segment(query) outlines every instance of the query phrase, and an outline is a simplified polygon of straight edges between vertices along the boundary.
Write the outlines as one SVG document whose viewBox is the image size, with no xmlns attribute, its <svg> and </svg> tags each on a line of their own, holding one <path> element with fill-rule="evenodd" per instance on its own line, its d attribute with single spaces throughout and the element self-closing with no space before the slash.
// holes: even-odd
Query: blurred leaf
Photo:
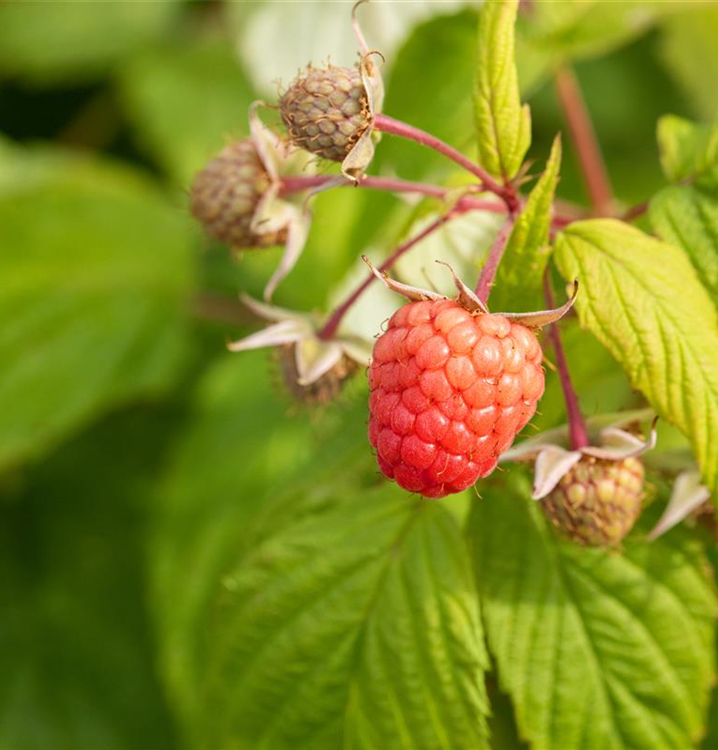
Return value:
<svg viewBox="0 0 718 750">
<path fill-rule="evenodd" d="M 82 2 L 68 3 L 53 3 L 13 2 L 0 4 L 0 76 L 16 76 L 26 81 L 40 85 L 73 83 L 94 78 L 104 73 L 110 67 L 148 43 L 155 40 L 168 29 L 182 7 L 181 3 L 171 0 L 162 2 L 111 2 L 103 4 L 101 13 L 95 4 Z"/>
<path fill-rule="evenodd" d="M 329 60 L 333 65 L 350 66 L 356 64 L 359 47 L 351 25 L 351 4 L 295 2 L 280 4 L 268 2 L 259 4 L 230 3 L 227 8 L 229 22 L 238 32 L 237 50 L 250 77 L 256 87 L 263 95 L 276 94 L 277 82 L 287 85 L 308 63 L 321 64 Z M 468 4 L 470 0 L 443 0 L 439 3 L 374 3 L 361 7 L 357 14 L 370 49 L 379 50 L 387 61 L 387 67 L 391 68 L 398 48 L 416 25 L 434 16 L 453 12 Z"/>
<path fill-rule="evenodd" d="M 654 231 L 662 238 L 678 247 L 682 248 L 695 267 L 702 282 L 712 295 L 714 302 L 718 303 L 718 191 L 694 186 L 671 186 L 661 191 L 651 200 L 649 214 Z"/>
<path fill-rule="evenodd" d="M 531 49 L 536 60 L 543 58 L 548 68 L 565 61 L 573 61 L 608 54 L 645 33 L 663 16 L 677 14 L 693 3 L 683 1 L 649 0 L 622 0 L 618 2 L 607 2 L 600 0 L 583 0 L 579 2 L 535 2 L 519 27 L 522 44 Z"/>
<path fill-rule="evenodd" d="M 705 173 L 710 171 L 718 165 L 718 121 L 711 126 L 696 124 L 688 120 L 669 114 L 659 119 L 657 133 L 662 168 L 667 179 L 673 182 L 681 181 L 689 177 L 699 176 L 706 177 Z"/>
<path fill-rule="evenodd" d="M 482 602 L 490 650 L 497 663 L 500 684 L 514 699 L 519 730 L 537 748 L 689 748 L 702 732 L 709 689 L 715 677 L 714 637 L 717 606 L 714 586 L 706 576 L 707 565 L 699 546 L 676 534 L 653 543 L 626 544 L 625 553 L 585 548 L 560 539 L 544 519 L 537 503 L 530 501 L 530 486 L 524 478 L 516 475 L 475 504 L 469 532 L 475 548 L 476 576 Z"/>
<path fill-rule="evenodd" d="M 423 288 L 435 289 L 448 296 L 455 296 L 456 288 L 449 271 L 442 263 L 448 263 L 471 288 L 478 277 L 480 268 L 505 218 L 502 214 L 480 211 L 472 211 L 455 218 L 419 243 L 394 266 L 397 277 L 405 283 Z M 418 234 L 439 216 L 434 212 L 428 214 L 424 214 L 413 223 L 405 239 Z"/>
<path fill-rule="evenodd" d="M 485 719 L 488 709 L 482 678 L 486 662 L 476 595 L 472 586 L 467 554 L 457 525 L 442 505 L 412 500 L 395 487 L 384 484 L 379 489 L 357 492 L 340 485 L 324 503 L 260 539 L 222 580 L 222 592 L 214 618 L 206 686 L 202 740 L 209 746 L 233 745 L 274 749 L 358 747 L 373 748 L 488 747 Z"/>
<path fill-rule="evenodd" d="M 0 466 L 7 466 L 36 455 L 107 408 L 131 399 L 159 393 L 175 379 L 185 348 L 184 311 L 189 288 L 190 259 L 185 222 L 155 189 L 129 170 L 98 169 L 75 173 L 59 160 L 42 178 L 42 170 L 36 170 L 36 179 L 0 199 L 0 276 L 0 317 L 5 321 L 0 337 L 0 414 Z"/>
<path fill-rule="evenodd" d="M 544 270 L 551 251 L 549 244 L 549 230 L 553 212 L 552 208 L 554 195 L 559 176 L 561 160 L 561 136 L 556 136 L 544 171 L 531 192 L 522 211 L 517 219 L 507 243 L 491 296 L 491 305 L 494 310 L 512 311 L 519 309 L 523 311 L 543 309 L 542 283 Z"/>
<path fill-rule="evenodd" d="M 387 81 L 384 110 L 392 116 L 429 132 L 461 150 L 473 146 L 473 113 L 470 94 L 472 82 L 476 44 L 476 16 L 474 12 L 465 11 L 455 16 L 437 18 L 417 26 L 399 50 Z M 377 162 L 386 171 L 395 172 L 406 178 L 418 179 L 435 171 L 450 168 L 451 162 L 441 155 L 400 138 L 384 136 L 377 150 Z M 367 11 L 377 7 L 417 7 L 415 3 L 367 5 Z M 436 8 L 442 3 L 431 3 Z"/>
<path fill-rule="evenodd" d="M 154 49 L 151 53 L 135 58 L 120 71 L 120 90 L 140 140 L 147 150 L 179 184 L 188 185 L 193 174 L 231 139 L 248 134 L 247 110 L 254 96 L 228 45 L 216 42 L 201 42 Z"/>
<path fill-rule="evenodd" d="M 162 502 L 153 534 L 153 605 L 161 638 L 161 664 L 178 717 L 188 726 L 197 721 L 196 687 L 206 656 L 206 617 L 218 577 L 246 542 L 247 521 L 265 506 L 274 486 L 285 488 L 294 486 L 300 473 L 303 486 L 310 477 L 318 478 L 347 451 L 359 446 L 368 458 L 364 422 L 365 402 L 348 415 L 342 406 L 318 413 L 302 413 L 282 398 L 278 364 L 271 365 L 266 351 L 227 355 L 207 370 L 191 400 L 188 425 L 172 451 L 162 483 Z M 274 526 L 280 525 L 286 512 L 271 519 Z M 218 336 L 216 346 L 224 346 Z"/>
<path fill-rule="evenodd" d="M 0 629 L 0 660 L 4 667 L 0 690 L 0 748 L 30 750 L 56 750 L 63 747 L 81 750 L 174 747 L 173 732 L 154 668 L 153 644 L 145 605 L 142 534 L 148 487 L 174 419 L 168 409 L 151 412 L 137 412 L 109 420 L 67 445 L 36 468 L 19 489 L 12 491 L 7 482 L 0 492 L 0 593 L 3 603 L 3 625 Z"/>
<path fill-rule="evenodd" d="M 575 303 L 582 325 L 589 328 L 623 366 L 634 386 L 642 391 L 659 413 L 682 430 L 691 440 L 705 482 L 715 496 L 718 489 L 718 319 L 715 308 L 683 252 L 673 246 L 659 241 L 626 224 L 614 220 L 598 219 L 573 223 L 557 238 L 556 261 L 565 279 L 578 278 L 582 288 Z"/>
<path fill-rule="evenodd" d="M 715 96 L 715 81 L 718 76 L 718 9 L 711 3 L 691 3 L 688 12 L 668 18 L 661 26 L 661 49 L 668 71 L 685 91 L 689 102 L 697 116 L 704 120 L 711 121 L 718 116 L 718 101 Z"/>
<path fill-rule="evenodd" d="M 492 0 L 483 4 L 479 18 L 478 55 L 474 80 L 473 98 L 478 138 L 478 160 L 482 167 L 495 177 L 512 180 L 518 172 L 531 142 L 531 123 L 528 105 L 521 106 L 514 52 L 514 30 L 518 5 L 518 0 Z"/>
</svg>

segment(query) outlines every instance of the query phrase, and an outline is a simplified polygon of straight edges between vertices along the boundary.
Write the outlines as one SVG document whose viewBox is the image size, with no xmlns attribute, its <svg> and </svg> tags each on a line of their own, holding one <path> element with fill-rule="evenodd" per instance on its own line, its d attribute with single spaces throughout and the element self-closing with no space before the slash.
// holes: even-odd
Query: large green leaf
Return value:
<svg viewBox="0 0 718 750">
<path fill-rule="evenodd" d="M 13 2 L 0 4 L 0 76 L 14 75 L 35 83 L 46 84 L 73 82 L 94 77 L 147 43 L 154 40 L 167 29 L 182 7 L 176 2 L 135 3 L 131 2 L 112 2 L 104 4 L 101 9 L 93 3 L 31 3 Z"/>
<path fill-rule="evenodd" d="M 702 282 L 712 294 L 714 301 L 718 302 L 718 194 L 716 190 L 706 189 L 695 186 L 671 186 L 658 193 L 651 201 L 649 213 L 651 223 L 655 231 L 659 236 L 684 250 L 698 272 Z"/>
<path fill-rule="evenodd" d="M 9 190 L 0 201 L 0 317 L 4 321 L 0 334 L 0 468 L 39 453 L 106 408 L 136 397 L 158 393 L 174 380 L 185 348 L 185 313 L 189 283 L 190 260 L 187 227 L 180 214 L 153 187 L 130 170 L 91 169 L 74 172 L 72 162 L 59 159 L 51 170 L 36 169 L 36 180 L 20 179 L 16 191 Z"/>
<path fill-rule="evenodd" d="M 3 603 L 0 649 L 3 677 L 0 687 L 0 747 L 15 750 L 170 748 L 174 746 L 173 731 L 154 667 L 154 648 L 145 600 L 142 534 L 150 483 L 174 423 L 170 409 L 138 410 L 106 421 L 63 447 L 25 476 L 22 483 L 4 482 L 0 488 L 0 597 Z"/>
<path fill-rule="evenodd" d="M 697 124 L 674 115 L 665 115 L 659 120 L 657 128 L 657 137 L 660 153 L 661 163 L 664 173 L 669 180 L 676 182 L 691 177 L 700 177 L 704 181 L 715 181 L 713 170 L 718 164 L 718 121 L 712 125 Z"/>
<path fill-rule="evenodd" d="M 254 97 L 251 89 L 238 65 L 230 45 L 213 42 L 204 42 L 155 49 L 149 54 L 137 57 L 119 71 L 120 91 L 140 141 L 174 179 L 186 186 L 194 173 L 232 138 L 237 138 L 248 134 L 248 107 Z"/>
<path fill-rule="evenodd" d="M 543 274 L 551 249 L 548 243 L 554 193 L 558 182 L 561 159 L 561 140 L 557 135 L 544 171 L 528 197 L 525 207 L 517 219 L 507 243 L 491 296 L 491 307 L 497 310 L 514 310 L 518 307 L 524 311 L 541 309 Z"/>
<path fill-rule="evenodd" d="M 233 562 L 246 539 L 249 520 L 263 509 L 276 486 L 282 491 L 300 484 L 303 492 L 308 478 L 321 485 L 324 470 L 343 460 L 344 453 L 359 448 L 368 460 L 364 423 L 365 401 L 355 406 L 342 400 L 334 409 L 320 414 L 302 411 L 283 394 L 278 364 L 268 362 L 268 351 L 226 354 L 205 372 L 190 397 L 186 425 L 172 449 L 159 489 L 160 504 L 152 536 L 152 602 L 160 639 L 160 664 L 177 716 L 189 729 L 198 710 L 196 688 L 206 657 L 206 618 L 212 616 L 210 604 L 220 572 Z M 289 509 L 271 515 L 271 527 L 276 528 L 293 512 Z M 217 334 L 213 346 L 222 348 L 224 340 Z"/>
<path fill-rule="evenodd" d="M 331 491 L 316 488 L 325 498 L 273 532 L 266 533 L 223 578 L 218 608 L 213 616 L 201 738 L 205 745 L 280 748 L 422 748 L 479 748 L 487 746 L 486 715 L 488 711 L 483 679 L 486 663 L 477 598 L 473 587 L 466 549 L 455 521 L 442 505 L 412 499 L 392 485 L 361 492 L 340 484 Z"/>
<path fill-rule="evenodd" d="M 514 28 L 519 0 L 492 0 L 483 4 L 479 18 L 478 55 L 474 80 L 474 112 L 477 126 L 479 163 L 491 174 L 500 178 L 511 179 L 518 173 L 531 141 L 531 125 L 528 105 L 521 105 L 516 65 L 514 59 Z"/>
<path fill-rule="evenodd" d="M 624 367 L 634 387 L 641 390 L 661 415 L 681 429 L 691 442 L 705 482 L 718 498 L 718 318 L 715 307 L 684 253 L 678 248 L 655 239 L 628 225 L 614 220 L 590 220 L 571 224 L 557 239 L 556 260 L 566 280 L 578 278 L 581 286 L 576 305 L 581 323 L 590 329 Z"/>
<path fill-rule="evenodd" d="M 530 484 L 516 474 L 475 503 L 469 531 L 475 550 L 476 572 L 490 651 L 496 662 L 500 684 L 514 701 L 519 732 L 536 748 L 604 749 L 643 748 L 690 748 L 702 733 L 710 685 L 714 681 L 716 596 L 699 546 L 677 533 L 651 544 L 627 542 L 623 552 L 584 548 L 559 538 L 543 518 L 538 504 L 529 500 Z"/>
</svg>

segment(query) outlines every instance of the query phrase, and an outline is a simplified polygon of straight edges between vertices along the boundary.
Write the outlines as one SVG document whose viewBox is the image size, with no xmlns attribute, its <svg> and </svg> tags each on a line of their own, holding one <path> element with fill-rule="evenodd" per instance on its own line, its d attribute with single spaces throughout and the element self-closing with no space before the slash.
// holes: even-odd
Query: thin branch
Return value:
<svg viewBox="0 0 718 750">
<path fill-rule="evenodd" d="M 556 359 L 556 365 L 566 405 L 569 427 L 570 441 L 572 450 L 577 450 L 589 445 L 588 431 L 580 409 L 578 398 L 572 383 L 567 361 L 562 344 L 558 323 L 549 325 L 549 333 Z M 544 274 L 544 293 L 547 306 L 551 310 L 554 306 L 554 300 L 548 267 Z"/>
<path fill-rule="evenodd" d="M 608 215 L 612 214 L 613 194 L 609 178 L 592 123 L 575 74 L 569 67 L 560 67 L 555 80 L 558 95 L 578 158 L 583 178 L 594 210 L 598 215 Z"/>
<path fill-rule="evenodd" d="M 483 267 L 474 292 L 485 305 L 487 303 L 497 270 L 499 266 L 514 224 L 514 220 L 513 216 L 509 216 L 499 232 L 490 250 Z"/>
<path fill-rule="evenodd" d="M 377 114 L 374 119 L 374 128 L 379 131 L 400 136 L 406 138 L 433 149 L 447 157 L 478 178 L 481 182 L 484 189 L 497 195 L 506 203 L 510 211 L 515 211 L 518 206 L 518 199 L 511 185 L 501 186 L 482 168 L 460 152 L 433 135 L 383 114 Z"/>
<path fill-rule="evenodd" d="M 376 278 L 373 273 L 369 273 L 365 280 L 355 289 L 343 303 L 336 308 L 318 334 L 319 339 L 330 340 L 335 334 L 341 321 L 346 313 Z M 440 228 L 458 214 L 454 211 L 450 211 L 438 218 L 417 234 L 398 246 L 392 254 L 378 267 L 380 271 L 387 271 L 403 255 L 428 236 Z"/>
<path fill-rule="evenodd" d="M 620 217 L 622 221 L 629 222 L 645 214 L 649 207 L 649 201 L 645 201 L 626 210 L 622 216 Z"/>
</svg>

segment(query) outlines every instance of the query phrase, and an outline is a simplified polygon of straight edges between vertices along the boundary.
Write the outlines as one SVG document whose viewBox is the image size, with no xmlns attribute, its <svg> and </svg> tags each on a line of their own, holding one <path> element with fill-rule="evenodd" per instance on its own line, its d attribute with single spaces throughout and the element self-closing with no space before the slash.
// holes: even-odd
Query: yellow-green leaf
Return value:
<svg viewBox="0 0 718 750">
<path fill-rule="evenodd" d="M 661 416 L 676 425 L 690 440 L 704 480 L 714 497 L 718 497 L 718 315 L 715 307 L 683 251 L 617 220 L 598 219 L 573 223 L 557 238 L 556 261 L 566 280 L 578 278 L 581 290 L 575 303 L 581 323 L 592 331 L 624 367 L 634 387 L 642 391 Z"/>
<path fill-rule="evenodd" d="M 518 4 L 518 0 L 486 0 L 481 10 L 479 22 L 477 66 L 474 81 L 474 109 L 477 129 L 479 162 L 489 173 L 498 178 L 511 179 L 518 173 L 531 140 L 531 125 L 528 105 L 521 106 L 517 72 L 514 57 L 514 29 Z"/>
</svg>

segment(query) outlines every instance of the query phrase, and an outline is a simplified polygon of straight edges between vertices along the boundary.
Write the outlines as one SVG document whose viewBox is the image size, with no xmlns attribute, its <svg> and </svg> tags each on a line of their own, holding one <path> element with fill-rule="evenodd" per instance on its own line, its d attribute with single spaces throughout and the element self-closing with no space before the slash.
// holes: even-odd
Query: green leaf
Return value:
<svg viewBox="0 0 718 750">
<path fill-rule="evenodd" d="M 606 55 L 627 44 L 649 31 L 662 17 L 681 13 L 683 3 L 667 2 L 660 0 L 624 0 L 606 3 L 601 0 L 583 0 L 577 3 L 565 2 L 537 2 L 519 23 L 517 43 L 523 54 L 531 54 L 535 61 L 543 60 L 549 72 L 557 64 Z"/>
<path fill-rule="evenodd" d="M 542 309 L 542 284 L 543 274 L 551 249 L 548 243 L 554 193 L 558 182 L 561 159 L 561 141 L 558 135 L 554 140 L 546 168 L 531 192 L 524 208 L 516 221 L 506 246 L 496 278 L 495 287 L 492 292 L 491 306 L 494 310 L 517 310 L 517 304 L 522 311 Z"/>
<path fill-rule="evenodd" d="M 213 618 L 212 602 L 217 580 L 247 543 L 247 524 L 267 505 L 276 485 L 283 493 L 299 484 L 303 493 L 308 477 L 320 488 L 324 470 L 330 470 L 350 450 L 359 449 L 367 458 L 364 418 L 365 401 L 350 409 L 345 402 L 317 420 L 314 412 L 301 414 L 283 393 L 278 364 L 268 363 L 269 352 L 258 351 L 239 354 L 226 353 L 207 370 L 187 399 L 187 421 L 167 459 L 158 494 L 158 508 L 151 536 L 152 605 L 160 637 L 159 664 L 177 715 L 190 730 L 199 710 L 196 688 L 206 660 L 206 620 Z M 274 529 L 292 515 L 291 508 L 270 515 L 270 523 Z M 220 347 L 224 342 L 217 336 L 212 346 Z"/>
<path fill-rule="evenodd" d="M 718 191 L 694 186 L 672 186 L 660 191 L 650 202 L 649 217 L 654 231 L 665 240 L 683 249 L 695 267 L 702 282 L 712 295 L 715 302 L 718 303 Z"/>
<path fill-rule="evenodd" d="M 604 219 L 573 223 L 557 239 L 556 260 L 565 279 L 578 278 L 581 286 L 576 305 L 582 325 L 590 329 L 624 367 L 634 387 L 642 391 L 662 417 L 675 424 L 690 440 L 707 486 L 718 497 L 718 322 L 715 308 L 684 253 L 676 247 L 657 240 L 622 222 Z"/>
<path fill-rule="evenodd" d="M 3 678 L 0 687 L 0 747 L 21 750 L 174 748 L 174 733 L 154 667 L 154 641 L 145 598 L 143 528 L 149 488 L 174 422 L 170 410 L 156 409 L 152 412 L 138 410 L 107 420 L 60 449 L 15 483 L 6 480 L 0 487 L 0 596 L 4 604 L 0 643 Z"/>
<path fill-rule="evenodd" d="M 335 486 L 333 495 L 324 491 L 325 500 L 264 536 L 224 578 L 209 638 L 211 650 L 203 692 L 206 701 L 201 742 L 208 746 L 242 746 L 276 750 L 306 748 L 478 748 L 487 747 L 486 716 L 488 711 L 483 680 L 486 663 L 477 598 L 472 584 L 467 552 L 455 521 L 442 505 L 412 500 L 394 486 L 362 491 Z"/>
<path fill-rule="evenodd" d="M 142 144 L 177 182 L 186 186 L 194 173 L 232 138 L 238 138 L 248 134 L 248 108 L 255 96 L 238 65 L 233 51 L 229 45 L 211 41 L 154 49 L 151 53 L 135 58 L 119 72 L 120 93 Z"/>
<path fill-rule="evenodd" d="M 660 49 L 669 73 L 681 87 L 695 115 L 706 121 L 711 121 L 718 116 L 718 102 L 715 96 L 715 81 L 718 76 L 718 48 L 715 42 L 718 31 L 718 9 L 711 3 L 686 3 L 687 11 L 668 18 L 663 22 L 659 39 Z M 674 3 L 665 3 L 669 6 Z M 675 3 L 680 6 L 685 4 Z"/>
<path fill-rule="evenodd" d="M 531 141 L 531 125 L 528 105 L 521 106 L 518 80 L 514 58 L 514 27 L 519 0 L 487 0 L 481 9 L 479 21 L 478 46 L 478 57 L 474 83 L 474 111 L 478 134 L 479 163 L 491 174 L 499 178 L 512 179 L 518 173 Z"/>
<path fill-rule="evenodd" d="M 474 144 L 472 103 L 467 93 L 472 83 L 476 38 L 476 16 L 474 12 L 465 11 L 454 16 L 436 18 L 416 27 L 398 52 L 386 82 L 385 111 L 395 117 L 427 131 L 457 148 L 470 154 Z M 418 179 L 451 168 L 451 164 L 444 156 L 428 149 L 418 152 L 416 144 L 401 138 L 383 138 L 376 156 L 383 169 L 392 170 L 410 179 Z M 416 3 L 378 3 L 359 10 L 366 15 L 373 13 L 375 8 L 416 7 Z M 425 96 L 420 92 L 431 92 L 431 96 Z M 442 3 L 429 3 L 436 8 Z"/>
<path fill-rule="evenodd" d="M 59 159 L 55 168 L 20 186 L 0 199 L 0 278 L 0 317 L 4 322 L 0 336 L 0 468 L 34 457 L 106 409 L 135 398 L 159 393 L 175 380 L 186 349 L 185 309 L 189 288 L 190 257 L 187 227 L 180 212 L 148 183 L 131 170 L 100 169 L 75 172 Z"/>
<path fill-rule="evenodd" d="M 474 505 L 469 531 L 475 550 L 476 577 L 481 599 L 490 652 L 496 661 L 500 685 L 514 701 L 519 732 L 536 748 L 612 748 L 688 748 L 701 736 L 715 666 L 714 643 L 717 602 L 713 585 L 706 577 L 707 563 L 698 545 L 676 533 L 651 544 L 627 542 L 623 551 L 588 549 L 560 539 L 544 519 L 538 504 L 529 499 L 530 487 L 526 479 L 515 474 L 511 481 L 502 483 Z"/>
<path fill-rule="evenodd" d="M 97 6 L 91 3 L 17 3 L 0 4 L 0 75 L 11 75 L 36 84 L 60 84 L 70 81 L 75 84 L 83 80 L 92 79 L 105 72 L 110 67 L 152 41 L 168 29 L 181 9 L 181 4 L 176 2 L 132 3 L 122 2 L 105 3 L 100 13 Z"/>
<path fill-rule="evenodd" d="M 718 121 L 711 126 L 698 124 L 677 116 L 668 114 L 659 119 L 657 129 L 657 137 L 662 168 L 668 180 L 675 182 L 683 180 L 689 177 L 701 176 L 718 165 Z"/>
</svg>

